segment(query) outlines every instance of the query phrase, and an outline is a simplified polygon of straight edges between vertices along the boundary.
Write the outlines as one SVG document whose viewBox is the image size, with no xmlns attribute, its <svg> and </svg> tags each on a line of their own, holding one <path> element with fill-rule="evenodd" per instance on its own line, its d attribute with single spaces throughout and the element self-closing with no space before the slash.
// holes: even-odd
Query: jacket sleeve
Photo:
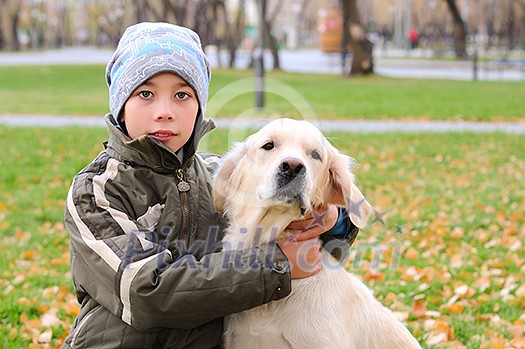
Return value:
<svg viewBox="0 0 525 349">
<path fill-rule="evenodd" d="M 137 330 L 144 330 L 157 327 L 192 328 L 218 317 L 248 309 L 288 295 L 291 288 L 290 276 L 286 269 L 286 257 L 276 245 L 240 251 L 210 253 L 199 259 L 190 254 L 177 256 L 155 239 L 155 234 L 126 214 L 131 206 L 118 192 L 105 192 L 105 183 L 100 174 L 86 171 L 76 176 L 68 194 L 65 213 L 65 223 L 71 240 L 71 268 L 77 296 L 81 302 L 87 295 Z"/>
<path fill-rule="evenodd" d="M 345 261 L 349 254 L 349 249 L 356 240 L 359 230 L 351 221 L 345 208 L 339 206 L 339 216 L 333 228 L 321 235 L 321 239 L 324 247 L 331 255 L 341 262 Z"/>
</svg>

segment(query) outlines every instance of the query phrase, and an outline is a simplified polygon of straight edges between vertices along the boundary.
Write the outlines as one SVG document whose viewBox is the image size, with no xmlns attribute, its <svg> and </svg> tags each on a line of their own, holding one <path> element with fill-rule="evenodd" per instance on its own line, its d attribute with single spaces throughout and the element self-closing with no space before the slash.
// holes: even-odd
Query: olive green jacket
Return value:
<svg viewBox="0 0 525 349">
<path fill-rule="evenodd" d="M 240 251 L 235 255 L 221 251 L 222 229 L 221 219 L 213 207 L 209 169 L 203 158 L 195 152 L 200 138 L 213 127 L 213 122 L 198 119 L 192 139 L 185 145 L 182 160 L 161 142 L 147 136 L 132 140 L 119 129 L 109 114 L 106 119 L 109 132 L 109 139 L 104 150 L 75 177 L 68 194 L 65 212 L 65 222 L 71 243 L 71 271 L 76 294 L 82 308 L 62 348 L 211 348 L 220 345 L 225 315 L 249 309 L 286 296 L 290 291 L 290 274 L 278 266 L 286 265 L 286 257 L 275 245 Z"/>
</svg>

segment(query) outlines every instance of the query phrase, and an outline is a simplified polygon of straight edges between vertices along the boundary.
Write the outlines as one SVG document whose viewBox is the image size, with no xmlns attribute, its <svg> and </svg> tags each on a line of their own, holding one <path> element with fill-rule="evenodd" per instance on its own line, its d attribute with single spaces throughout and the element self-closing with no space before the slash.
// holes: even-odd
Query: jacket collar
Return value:
<svg viewBox="0 0 525 349">
<path fill-rule="evenodd" d="M 207 120 L 202 118 L 198 118 L 195 125 L 193 133 L 188 142 L 184 145 L 183 158 L 179 159 L 176 154 L 163 143 L 151 137 L 144 135 L 136 139 L 132 139 L 121 130 L 112 114 L 106 114 L 105 121 L 108 129 L 109 137 L 106 147 L 109 155 L 116 158 L 121 161 L 130 163 L 136 166 L 151 168 L 153 171 L 161 173 L 171 173 L 190 164 L 196 151 L 199 142 L 203 136 L 215 127 L 215 123 L 211 120 Z"/>
</svg>

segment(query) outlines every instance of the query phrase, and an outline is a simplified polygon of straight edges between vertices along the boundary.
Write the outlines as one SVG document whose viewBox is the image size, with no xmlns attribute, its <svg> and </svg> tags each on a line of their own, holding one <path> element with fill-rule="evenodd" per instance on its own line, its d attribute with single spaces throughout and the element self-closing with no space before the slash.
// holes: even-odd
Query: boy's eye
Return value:
<svg viewBox="0 0 525 349">
<path fill-rule="evenodd" d="M 152 92 L 148 91 L 142 91 L 138 93 L 139 96 L 146 99 L 151 98 L 153 96 Z"/>
<path fill-rule="evenodd" d="M 176 98 L 181 99 L 181 100 L 186 98 L 190 95 L 185 92 L 179 92 L 175 94 Z"/>
</svg>

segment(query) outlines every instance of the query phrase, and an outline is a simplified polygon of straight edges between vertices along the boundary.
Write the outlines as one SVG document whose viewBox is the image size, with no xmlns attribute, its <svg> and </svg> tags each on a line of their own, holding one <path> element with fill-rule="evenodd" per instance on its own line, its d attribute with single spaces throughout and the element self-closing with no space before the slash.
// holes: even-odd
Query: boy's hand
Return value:
<svg viewBox="0 0 525 349">
<path fill-rule="evenodd" d="M 319 235 L 332 228 L 337 220 L 338 216 L 338 210 L 336 206 L 331 205 L 324 208 L 318 209 L 301 220 L 292 222 L 286 229 L 287 235 L 278 239 L 278 243 L 283 252 L 287 257 L 290 264 L 290 269 L 292 279 L 303 278 L 314 275 L 320 271 L 322 267 L 321 261 L 322 257 Z"/>
<path fill-rule="evenodd" d="M 339 213 L 338 207 L 334 205 L 330 205 L 327 207 L 318 207 L 312 212 L 307 215 L 302 219 L 291 222 L 286 229 L 287 232 L 295 236 L 297 241 L 301 241 L 316 237 L 324 233 L 334 227 L 334 226 L 337 221 Z"/>
<path fill-rule="evenodd" d="M 301 241 L 296 241 L 292 238 L 285 236 L 278 240 L 278 245 L 287 257 L 290 264 L 291 279 L 296 279 L 308 277 L 314 275 L 320 271 L 322 267 L 321 261 L 322 255 L 320 251 L 321 245 L 319 237 Z"/>
</svg>

